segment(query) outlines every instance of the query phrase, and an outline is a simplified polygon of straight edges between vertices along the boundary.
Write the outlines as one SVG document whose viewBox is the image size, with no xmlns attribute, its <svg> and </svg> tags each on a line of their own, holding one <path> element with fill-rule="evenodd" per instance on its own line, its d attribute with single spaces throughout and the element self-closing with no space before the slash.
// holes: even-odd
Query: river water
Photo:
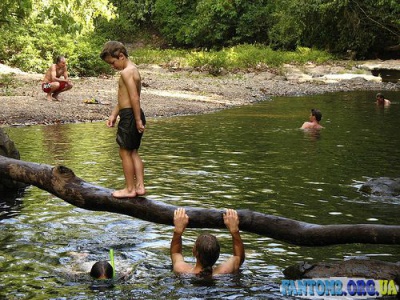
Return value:
<svg viewBox="0 0 400 300">
<path fill-rule="evenodd" d="M 394 102 L 388 109 L 374 105 L 374 92 L 352 92 L 303 97 L 287 97 L 273 98 L 256 104 L 203 115 L 165 118 L 149 118 L 140 153 L 145 163 L 145 179 L 148 198 L 180 206 L 247 209 L 306 222 L 322 224 L 357 223 L 398 225 L 400 198 L 363 195 L 358 190 L 359 186 L 372 177 L 400 177 L 400 100 L 400 92 L 388 92 L 384 95 Z M 169 245 L 173 228 L 111 213 L 89 211 L 77 208 L 50 194 L 35 187 L 29 187 L 17 201 L 0 202 L 0 299 L 165 299 L 216 298 L 239 299 L 282 298 L 279 290 L 283 269 L 302 261 L 334 261 L 353 256 L 364 256 L 390 261 L 400 261 L 399 246 L 356 244 L 313 248 L 296 246 L 254 234 L 242 232 L 246 250 L 246 260 L 239 275 L 222 277 L 206 282 L 193 278 L 172 275 L 169 254 Z M 101 123 L 25 127 L 4 129 L 20 151 L 23 160 L 53 165 L 66 165 L 85 181 L 110 188 L 122 188 L 124 183 L 115 137 L 115 129 L 110 129 Z M 85 273 L 94 261 L 108 258 L 109 249 L 114 249 L 118 276 L 132 269 L 125 281 L 117 282 L 112 287 L 92 282 Z M 222 248 L 220 260 L 227 258 L 231 252 L 230 237 L 226 230 L 188 229 L 184 235 L 184 256 L 192 263 L 191 248 L 199 232 L 211 232 L 219 238 Z M 323 116 L 322 124 L 325 128 L 318 132 L 303 131 L 298 128 L 308 118 L 311 107 L 321 109 Z"/>
</svg>

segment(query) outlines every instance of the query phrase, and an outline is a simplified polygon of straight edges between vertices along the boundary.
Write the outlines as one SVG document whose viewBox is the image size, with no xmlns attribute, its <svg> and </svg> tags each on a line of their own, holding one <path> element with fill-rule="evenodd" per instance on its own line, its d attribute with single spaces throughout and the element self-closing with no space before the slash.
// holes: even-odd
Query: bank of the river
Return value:
<svg viewBox="0 0 400 300">
<path fill-rule="evenodd" d="M 330 92 L 360 90 L 382 91 L 389 90 L 400 90 L 400 83 L 383 83 L 379 77 L 372 76 L 370 71 L 357 67 L 357 63 L 352 63 L 353 67 L 349 67 L 349 62 L 337 62 L 331 65 L 326 64 L 321 66 L 309 63 L 303 66 L 285 65 L 278 71 L 255 71 L 230 73 L 217 77 L 191 70 L 170 70 L 157 66 L 139 66 L 142 77 L 142 106 L 148 117 L 169 116 L 187 114 L 197 114 L 251 103 L 275 96 L 320 94 Z M 97 78 L 73 78 L 74 86 L 72 90 L 62 94 L 62 101 L 46 101 L 45 96 L 40 87 L 42 74 L 28 74 L 0 64 L 0 101 L 1 105 L 0 118 L 0 126 L 84 122 L 106 120 L 116 99 L 117 83 L 117 76 Z M 100 104 L 88 104 L 84 102 L 88 99 L 96 99 Z M 360 62 L 359 65 L 367 63 L 378 63 L 374 62 Z M 375 99 L 371 91 L 371 102 Z M 395 60 L 393 64 L 400 64 Z"/>
</svg>

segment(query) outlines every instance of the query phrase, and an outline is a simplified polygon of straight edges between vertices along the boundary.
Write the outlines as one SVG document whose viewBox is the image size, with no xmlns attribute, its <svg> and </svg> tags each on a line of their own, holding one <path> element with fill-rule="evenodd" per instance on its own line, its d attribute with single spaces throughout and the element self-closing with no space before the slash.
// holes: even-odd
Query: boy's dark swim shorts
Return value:
<svg viewBox="0 0 400 300">
<path fill-rule="evenodd" d="M 119 121 L 116 141 L 120 147 L 129 150 L 136 150 L 140 148 L 141 140 L 143 133 L 139 133 L 136 127 L 136 124 L 132 108 L 124 108 L 119 111 L 120 120 Z M 146 119 L 143 110 L 141 110 L 141 119 L 144 126 L 146 123 Z"/>
</svg>

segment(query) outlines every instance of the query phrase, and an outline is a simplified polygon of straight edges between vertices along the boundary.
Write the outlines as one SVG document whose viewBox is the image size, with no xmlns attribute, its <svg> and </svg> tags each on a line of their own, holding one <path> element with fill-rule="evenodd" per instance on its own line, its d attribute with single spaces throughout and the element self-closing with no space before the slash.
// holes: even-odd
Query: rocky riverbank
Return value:
<svg viewBox="0 0 400 300">
<path fill-rule="evenodd" d="M 180 70 L 163 68 L 159 66 L 139 66 L 142 77 L 142 106 L 148 117 L 160 117 L 203 113 L 251 103 L 277 96 L 286 96 L 320 94 L 331 92 L 361 90 L 381 91 L 390 90 L 400 90 L 400 83 L 390 83 L 382 82 L 381 78 L 372 75 L 364 66 L 369 63 L 376 65 L 377 61 L 353 63 L 351 68 L 348 62 L 337 62 L 333 65 L 317 65 L 310 63 L 302 66 L 286 65 L 279 70 L 261 71 L 253 70 L 244 72 L 230 73 L 217 77 L 191 69 Z M 74 89 L 61 94 L 62 101 L 47 101 L 44 94 L 41 90 L 41 82 L 43 75 L 25 73 L 0 64 L 0 100 L 1 104 L 0 119 L 0 126 L 14 126 L 42 124 L 85 122 L 106 120 L 116 100 L 118 76 L 90 78 L 73 78 Z M 400 62 L 392 61 L 398 67 Z M 87 103 L 94 99 L 96 103 Z"/>
</svg>

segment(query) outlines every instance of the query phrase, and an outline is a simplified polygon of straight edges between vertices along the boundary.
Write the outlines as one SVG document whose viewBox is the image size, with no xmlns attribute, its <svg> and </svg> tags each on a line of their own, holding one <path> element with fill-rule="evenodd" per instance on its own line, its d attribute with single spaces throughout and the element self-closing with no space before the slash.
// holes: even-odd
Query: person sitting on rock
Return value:
<svg viewBox="0 0 400 300">
<path fill-rule="evenodd" d="M 320 124 L 321 118 L 322 120 L 322 115 L 320 111 L 316 109 L 311 109 L 310 119 L 308 122 L 304 122 L 302 126 L 301 125 L 301 129 L 319 129 L 323 128 Z"/>
</svg>

